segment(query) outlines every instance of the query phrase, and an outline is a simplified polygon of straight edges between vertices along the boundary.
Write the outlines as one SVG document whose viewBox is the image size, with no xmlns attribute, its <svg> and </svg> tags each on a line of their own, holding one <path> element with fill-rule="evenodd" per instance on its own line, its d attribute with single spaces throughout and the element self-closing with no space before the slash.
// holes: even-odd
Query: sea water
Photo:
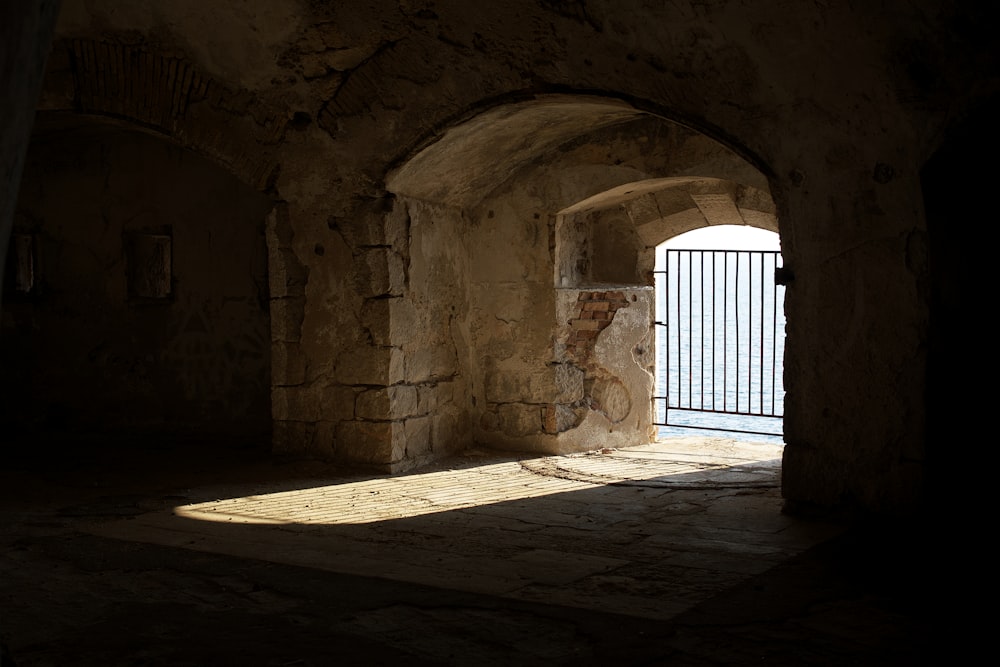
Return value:
<svg viewBox="0 0 1000 667">
<path fill-rule="evenodd" d="M 656 351 L 657 359 L 654 422 L 671 424 L 659 427 L 659 435 L 715 435 L 745 440 L 781 443 L 784 392 L 782 382 L 785 320 L 783 310 L 784 288 L 774 282 L 775 269 L 782 265 L 779 251 L 751 251 L 691 250 L 662 248 L 657 254 Z"/>
</svg>

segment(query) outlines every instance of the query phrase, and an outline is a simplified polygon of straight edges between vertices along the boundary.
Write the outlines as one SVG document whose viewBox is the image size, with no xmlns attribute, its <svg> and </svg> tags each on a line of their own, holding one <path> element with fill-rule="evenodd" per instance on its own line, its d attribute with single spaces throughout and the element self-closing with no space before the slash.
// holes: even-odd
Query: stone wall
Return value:
<svg viewBox="0 0 1000 667">
<path fill-rule="evenodd" d="M 469 391 L 471 424 L 465 440 L 499 448 L 543 452 L 580 451 L 606 445 L 623 446 L 646 443 L 651 436 L 653 269 L 654 246 L 673 235 L 708 224 L 764 224 L 775 230 L 774 207 L 768 195 L 747 184 L 703 176 L 663 176 L 667 174 L 716 174 L 767 187 L 764 179 L 747 163 L 710 140 L 661 119 L 622 113 L 620 106 L 555 96 L 482 114 L 456 127 L 390 174 L 390 187 L 414 201 L 407 210 L 455 212 L 445 234 L 433 236 L 440 253 L 449 253 L 452 271 L 441 276 L 409 274 L 411 291 L 425 280 L 455 309 L 468 353 L 459 357 L 458 372 Z M 540 133 L 536 141 L 547 145 L 545 159 L 527 159 L 538 146 L 506 145 L 513 129 Z M 399 328 L 418 340 L 433 333 L 401 308 Z M 425 233 L 411 219 L 409 239 L 414 248 Z M 563 303 L 570 292 L 585 299 L 571 307 Z M 649 132 L 664 136 L 663 145 L 649 145 Z M 457 284 L 468 285 L 464 293 L 454 291 Z"/>
<path fill-rule="evenodd" d="M 272 303 L 275 368 L 275 448 L 392 467 L 406 461 L 406 417 L 395 418 L 391 406 L 358 416 L 358 396 L 408 386 L 418 387 L 465 384 L 470 406 L 452 398 L 458 424 L 467 408 L 474 433 L 487 412 L 500 416 L 488 396 L 506 386 L 505 374 L 522 377 L 523 395 L 534 397 L 533 373 L 556 371 L 560 301 L 554 250 L 558 215 L 593 196 L 651 179 L 709 177 L 735 184 L 731 192 L 699 192 L 694 204 L 668 213 L 656 195 L 633 198 L 628 212 L 644 248 L 663 231 L 755 210 L 777 221 L 790 282 L 787 290 L 785 495 L 797 502 L 891 510 L 912 505 L 924 473 L 928 250 L 918 173 L 949 127 L 980 99 L 1000 89 L 990 3 L 734 3 L 722 1 L 665 3 L 435 2 L 433 7 L 383 0 L 365 4 L 219 0 L 211 3 L 98 0 L 68 4 L 59 24 L 41 108 L 103 115 L 146 126 L 210 157 L 281 204 L 273 224 L 272 270 L 282 275 Z M 511 221 L 512 265 L 475 250 L 487 238 L 491 209 L 497 221 Z M 442 239 L 430 222 L 452 229 L 469 262 L 444 270 L 454 248 L 422 248 L 423 260 L 411 255 L 411 243 Z M 452 324 L 435 292 L 452 280 L 465 281 L 467 313 L 459 295 Z M 505 279 L 476 276 L 480 258 L 510 274 Z M 504 408 L 516 432 L 527 427 L 526 408 Z M 440 360 L 418 342 L 421 335 L 441 344 Z M 756 191 L 774 200 L 772 212 L 753 204 Z M 391 327 L 417 321 L 399 342 Z M 399 405 L 412 405 L 412 391 L 396 389 Z M 639 295 L 613 321 L 639 311 Z M 424 228 L 411 240 L 410 209 Z M 432 314 L 425 320 L 405 310 L 418 304 Z M 424 263 L 419 284 L 405 271 Z"/>
<path fill-rule="evenodd" d="M 4 340 L 1 408 L 4 422 L 19 429 L 66 428 L 117 431 L 150 430 L 240 436 L 259 443 L 270 436 L 270 376 L 267 265 L 263 223 L 271 202 L 206 160 L 146 134 L 100 125 L 41 127 L 29 151 L 14 230 L 32 241 L 33 281 L 27 293 L 9 292 L 0 330 Z"/>
</svg>

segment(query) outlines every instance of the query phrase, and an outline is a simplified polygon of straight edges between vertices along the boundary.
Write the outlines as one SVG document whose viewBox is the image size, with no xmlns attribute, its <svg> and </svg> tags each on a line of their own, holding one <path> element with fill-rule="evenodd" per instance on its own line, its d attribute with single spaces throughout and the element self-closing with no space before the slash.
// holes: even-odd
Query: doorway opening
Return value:
<svg viewBox="0 0 1000 667">
<path fill-rule="evenodd" d="M 674 237 L 657 246 L 655 261 L 656 312 L 655 317 L 656 382 L 653 401 L 654 422 L 658 438 L 698 433 L 739 439 L 781 443 L 784 400 L 783 371 L 785 321 L 783 312 L 784 288 L 775 278 L 782 265 L 778 233 L 746 226 L 720 225 L 698 229 Z"/>
<path fill-rule="evenodd" d="M 18 268 L 22 293 L 4 304 L 1 323 L 5 343 L 0 354 L 0 421 L 7 436 L 31 444 L 30 449 L 83 462 L 140 450 L 170 453 L 170 460 L 185 460 L 175 453 L 189 446 L 203 458 L 209 449 L 228 457 L 232 451 L 265 450 L 270 440 L 270 372 L 271 346 L 264 220 L 273 202 L 224 168 L 157 135 L 117 123 L 53 114 L 40 117 L 27 155 L 17 210 Z"/>
</svg>

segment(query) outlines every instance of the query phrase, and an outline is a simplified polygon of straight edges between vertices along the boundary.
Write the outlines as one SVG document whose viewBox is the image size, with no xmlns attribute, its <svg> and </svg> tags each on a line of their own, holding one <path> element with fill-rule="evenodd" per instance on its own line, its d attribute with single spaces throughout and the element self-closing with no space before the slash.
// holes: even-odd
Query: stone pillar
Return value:
<svg viewBox="0 0 1000 667">
<path fill-rule="evenodd" d="M 305 306 L 305 288 L 308 277 L 308 269 L 298 258 L 291 244 L 293 234 L 286 202 L 278 202 L 267 218 L 266 235 L 268 251 L 269 300 L 271 329 L 272 439 L 274 451 L 279 453 L 300 452 L 310 449 L 315 429 L 316 416 L 306 406 L 303 387 L 306 381 L 306 359 L 301 348 L 301 340 Z"/>
<path fill-rule="evenodd" d="M 919 284 L 926 269 L 926 252 L 922 249 L 920 221 L 913 216 L 913 203 L 921 195 L 908 174 L 883 183 L 873 178 L 873 169 L 841 173 L 827 189 L 815 184 L 808 196 L 801 196 L 792 188 L 790 221 L 809 220 L 783 243 L 784 264 L 794 278 L 786 288 L 785 441 L 782 489 L 792 511 L 801 506 L 893 512 L 916 504 L 924 445 L 926 337 L 927 304 Z"/>
</svg>

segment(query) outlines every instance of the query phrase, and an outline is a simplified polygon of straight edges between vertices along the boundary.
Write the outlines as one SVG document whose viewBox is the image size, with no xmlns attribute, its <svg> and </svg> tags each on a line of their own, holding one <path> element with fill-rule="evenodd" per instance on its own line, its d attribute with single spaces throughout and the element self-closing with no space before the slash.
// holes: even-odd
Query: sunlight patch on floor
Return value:
<svg viewBox="0 0 1000 667">
<path fill-rule="evenodd" d="M 646 484 L 661 487 L 689 488 L 699 484 L 716 487 L 727 483 L 749 486 L 776 485 L 778 472 L 773 448 L 747 451 L 745 447 L 720 446 L 700 451 L 658 443 L 647 447 L 538 458 L 435 471 L 402 476 L 343 481 L 322 486 L 229 498 L 175 507 L 175 516 L 204 521 L 255 524 L 347 525 L 372 523 L 557 494 L 611 484 Z"/>
<path fill-rule="evenodd" d="M 516 461 L 459 470 L 447 470 L 403 476 L 344 482 L 325 486 L 199 503 L 175 508 L 174 513 L 182 517 L 207 521 L 261 524 L 320 524 L 327 525 L 372 523 L 464 508 L 566 492 L 588 487 L 593 484 L 535 475 L 525 470 Z"/>
</svg>

